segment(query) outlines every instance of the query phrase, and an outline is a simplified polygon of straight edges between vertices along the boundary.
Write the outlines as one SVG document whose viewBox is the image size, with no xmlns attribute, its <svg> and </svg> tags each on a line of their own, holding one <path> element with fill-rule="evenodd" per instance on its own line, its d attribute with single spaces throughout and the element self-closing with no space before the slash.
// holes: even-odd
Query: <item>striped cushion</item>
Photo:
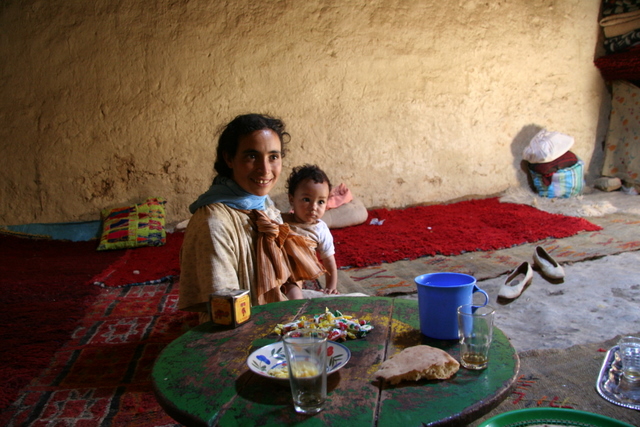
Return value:
<svg viewBox="0 0 640 427">
<path fill-rule="evenodd" d="M 559 170 L 552 175 L 551 183 L 548 186 L 544 184 L 543 175 L 537 173 L 529 169 L 533 182 L 534 187 L 540 196 L 550 198 L 567 198 L 582 194 L 584 183 L 583 168 L 584 162 L 579 160 L 574 166 Z"/>
<path fill-rule="evenodd" d="M 143 203 L 102 211 L 103 230 L 97 250 L 105 250 L 129 248 L 144 246 L 160 246 L 166 244 L 165 217 L 165 200 L 161 198 L 149 198 Z"/>
</svg>

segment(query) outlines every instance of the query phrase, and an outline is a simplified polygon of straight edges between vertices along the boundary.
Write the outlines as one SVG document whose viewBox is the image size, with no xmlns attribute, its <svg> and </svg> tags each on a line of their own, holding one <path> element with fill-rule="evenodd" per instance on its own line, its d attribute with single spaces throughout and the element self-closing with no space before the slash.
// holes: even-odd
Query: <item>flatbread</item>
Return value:
<svg viewBox="0 0 640 427">
<path fill-rule="evenodd" d="M 383 379 L 394 385 L 404 381 L 417 381 L 421 379 L 447 379 L 454 375 L 459 369 L 460 365 L 457 361 L 446 352 L 440 349 L 425 345 L 419 345 L 404 349 L 403 351 L 382 363 L 375 376 Z"/>
</svg>

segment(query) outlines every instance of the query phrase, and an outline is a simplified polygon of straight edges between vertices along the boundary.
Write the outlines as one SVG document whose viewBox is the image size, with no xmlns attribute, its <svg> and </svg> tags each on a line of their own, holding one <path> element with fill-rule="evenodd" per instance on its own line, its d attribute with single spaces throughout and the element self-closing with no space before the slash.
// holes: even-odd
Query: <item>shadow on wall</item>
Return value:
<svg viewBox="0 0 640 427">
<path fill-rule="evenodd" d="M 539 131 L 543 129 L 541 126 L 531 124 L 522 128 L 513 140 L 511 145 L 511 149 L 513 157 L 513 169 L 515 172 L 519 187 L 534 189 L 528 170 L 527 162 L 523 160 L 523 152 L 531 140 Z"/>
<path fill-rule="evenodd" d="M 598 123 L 593 146 L 593 151 L 585 179 L 596 179 L 602 176 L 605 154 L 605 143 L 609 127 L 611 107 L 611 87 L 609 86 L 607 91 L 608 97 L 603 97 L 600 109 Z"/>
<path fill-rule="evenodd" d="M 591 180 L 594 180 L 602 176 L 605 155 L 604 154 L 606 138 L 609 126 L 611 107 L 612 88 L 610 82 L 605 82 L 606 92 L 607 95 L 602 97 L 599 111 L 598 120 L 593 147 L 593 152 L 588 166 L 586 170 L 585 179 L 585 185 L 589 185 Z M 606 51 L 604 43 L 605 38 L 604 31 L 598 31 L 598 38 L 594 48 L 594 61 L 602 56 L 606 55 Z M 602 10 L 605 6 L 604 0 L 601 5 L 601 9 L 599 19 L 602 19 Z M 603 84 L 598 81 L 593 84 L 595 85 Z"/>
</svg>

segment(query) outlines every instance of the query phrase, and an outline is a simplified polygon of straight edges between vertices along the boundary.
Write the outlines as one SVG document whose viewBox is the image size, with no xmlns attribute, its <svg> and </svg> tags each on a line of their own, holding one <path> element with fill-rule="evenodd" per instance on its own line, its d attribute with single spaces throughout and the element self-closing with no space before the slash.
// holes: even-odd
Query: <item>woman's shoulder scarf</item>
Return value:
<svg viewBox="0 0 640 427">
<path fill-rule="evenodd" d="M 206 192 L 199 196 L 197 200 L 188 207 L 192 215 L 200 207 L 214 203 L 223 203 L 232 208 L 240 210 L 265 210 L 265 202 L 268 196 L 257 196 L 250 193 L 241 188 L 236 182 L 229 178 L 216 176 L 211 186 Z"/>
</svg>

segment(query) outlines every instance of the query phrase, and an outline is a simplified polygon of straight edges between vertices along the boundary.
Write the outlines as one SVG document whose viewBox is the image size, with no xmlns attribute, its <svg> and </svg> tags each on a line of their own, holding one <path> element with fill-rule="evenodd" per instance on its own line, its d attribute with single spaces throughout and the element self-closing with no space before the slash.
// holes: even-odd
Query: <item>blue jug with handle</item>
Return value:
<svg viewBox="0 0 640 427">
<path fill-rule="evenodd" d="M 458 325 L 457 308 L 463 305 L 473 304 L 473 294 L 478 292 L 484 295 L 486 301 L 475 305 L 483 306 L 487 304 L 489 300 L 488 294 L 476 285 L 476 279 L 471 275 L 449 272 L 441 272 L 420 275 L 415 278 L 418 294 L 420 325 L 421 332 L 426 336 L 432 338 L 446 340 L 458 339 Z"/>
</svg>

